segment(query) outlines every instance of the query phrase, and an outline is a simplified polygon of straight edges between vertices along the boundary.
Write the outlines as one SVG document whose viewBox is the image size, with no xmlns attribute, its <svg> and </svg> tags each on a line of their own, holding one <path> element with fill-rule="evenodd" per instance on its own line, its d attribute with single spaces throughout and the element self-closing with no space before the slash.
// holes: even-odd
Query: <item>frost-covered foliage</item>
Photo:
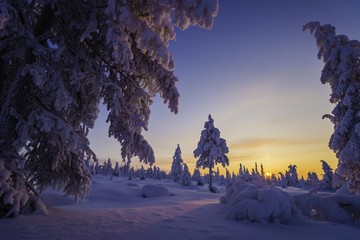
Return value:
<svg viewBox="0 0 360 240">
<path fill-rule="evenodd" d="M 333 182 L 333 173 L 332 169 L 325 160 L 321 160 L 322 166 L 323 172 L 324 170 L 323 179 L 321 180 L 320 187 L 321 189 L 326 190 L 332 190 L 333 188 L 332 184 Z"/>
<path fill-rule="evenodd" d="M 32 186 L 26 186 L 27 182 L 25 176 L 17 167 L 14 159 L 10 162 L 0 158 L 0 218 L 12 216 L 16 216 L 22 213 L 31 213 L 46 214 L 47 210 L 42 201 L 40 197 L 35 195 L 36 193 Z M 33 191 L 28 193 L 27 187 L 32 187 Z M 11 175 L 16 175 L 12 177 Z"/>
<path fill-rule="evenodd" d="M 346 183 L 346 185 L 347 187 L 348 185 L 346 181 L 346 178 L 339 174 L 337 170 L 338 169 L 336 169 L 333 175 L 333 188 L 337 189 L 340 188 Z"/>
<path fill-rule="evenodd" d="M 186 164 L 183 164 L 183 170 L 181 176 L 180 184 L 183 186 L 191 186 L 192 184 L 192 180 L 191 175 L 188 168 Z"/>
<path fill-rule="evenodd" d="M 309 217 L 314 219 L 334 222 L 345 223 L 352 223 L 360 221 L 360 197 L 352 195 L 336 194 L 327 196 L 323 196 L 313 193 L 309 193 L 305 194 L 294 196 L 296 205 L 300 210 L 302 214 Z"/>
<path fill-rule="evenodd" d="M 169 50 L 169 42 L 176 39 L 175 28 L 185 29 L 192 25 L 211 28 L 218 9 L 218 0 L 187 1 L 179 0 L 170 1 L 166 0 L 155 1 L 145 0 L 94 0 L 80 1 L 40 0 L 24 1 L 0 0 L 0 70 L 2 77 L 0 84 L 0 141 L 1 157 L 8 161 L 14 157 L 20 160 L 19 151 L 25 152 L 26 166 L 30 178 L 34 180 L 40 189 L 50 186 L 63 189 L 65 193 L 81 199 L 88 193 L 92 177 L 84 163 L 84 159 L 96 159 L 87 139 L 88 132 L 93 127 L 99 111 L 99 104 L 102 98 L 108 110 L 109 134 L 121 143 L 121 156 L 128 161 L 134 156 L 138 156 L 141 162 L 152 164 L 155 160 L 152 148 L 142 135 L 142 130 L 147 128 L 150 115 L 150 105 L 154 96 L 159 93 L 172 112 L 177 112 L 179 95 L 176 85 L 177 79 L 173 72 L 174 62 Z"/>
<path fill-rule="evenodd" d="M 248 220 L 252 222 L 275 222 L 286 223 L 290 222 L 297 213 L 297 210 L 293 200 L 290 195 L 276 188 L 267 187 L 262 184 L 247 182 L 241 179 L 234 182 L 227 188 L 225 196 L 221 197 L 220 202 L 225 205 L 225 212 L 227 218 L 239 220 Z"/>
<path fill-rule="evenodd" d="M 183 161 L 181 157 L 181 150 L 179 144 L 178 144 L 173 157 L 173 160 L 171 168 L 170 175 L 174 182 L 179 182 L 181 178 L 183 168 L 182 170 L 182 167 Z"/>
<path fill-rule="evenodd" d="M 349 182 L 349 189 L 354 192 L 360 193 L 360 120 L 359 116 L 360 112 L 360 59 L 360 42 L 356 40 L 349 40 L 347 36 L 343 35 L 336 35 L 334 26 L 328 25 L 322 25 L 318 22 L 311 22 L 304 26 L 304 30 L 309 30 L 314 36 L 319 49 L 318 58 L 323 60 L 325 64 L 321 74 L 321 82 L 324 84 L 328 83 L 331 87 L 330 102 L 336 105 L 333 110 L 331 115 L 327 114 L 323 116 L 329 118 L 334 125 L 334 131 L 329 142 L 329 146 L 336 154 L 338 161 L 337 172 Z"/>
<path fill-rule="evenodd" d="M 224 167 L 229 165 L 229 160 L 226 155 L 229 151 L 228 147 L 227 147 L 225 139 L 220 138 L 220 132 L 214 125 L 214 121 L 209 114 L 207 121 L 204 126 L 204 130 L 202 130 L 200 139 L 197 147 L 194 151 L 194 158 L 199 157 L 196 163 L 196 167 L 209 168 L 209 178 L 210 176 L 209 187 L 210 191 L 214 190 L 213 189 L 212 182 L 212 170 L 216 164 L 220 163 Z"/>
</svg>

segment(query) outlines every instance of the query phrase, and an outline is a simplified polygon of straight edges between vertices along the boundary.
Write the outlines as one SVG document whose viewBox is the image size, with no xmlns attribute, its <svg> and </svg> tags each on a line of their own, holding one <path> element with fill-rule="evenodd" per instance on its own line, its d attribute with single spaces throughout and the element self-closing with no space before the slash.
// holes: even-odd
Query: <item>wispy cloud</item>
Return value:
<svg viewBox="0 0 360 240">
<path fill-rule="evenodd" d="M 310 144 L 319 143 L 320 141 L 321 140 L 313 139 L 297 139 L 275 138 L 248 138 L 250 139 L 245 139 L 241 140 L 236 143 L 230 145 L 229 148 L 232 149 L 252 149 L 266 147 L 270 147 L 279 146 L 283 147 L 292 146 L 306 145 Z"/>
</svg>

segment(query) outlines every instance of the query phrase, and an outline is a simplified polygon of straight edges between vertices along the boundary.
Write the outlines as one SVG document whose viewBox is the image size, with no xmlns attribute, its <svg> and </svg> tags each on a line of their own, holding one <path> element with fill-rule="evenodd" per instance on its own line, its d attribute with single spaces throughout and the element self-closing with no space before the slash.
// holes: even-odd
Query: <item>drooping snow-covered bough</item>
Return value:
<svg viewBox="0 0 360 240">
<path fill-rule="evenodd" d="M 133 156 L 138 156 L 141 162 L 153 164 L 155 160 L 153 150 L 142 134 L 142 130 L 147 128 L 152 100 L 155 95 L 159 93 L 172 112 L 177 112 L 179 95 L 176 85 L 177 79 L 173 71 L 174 63 L 168 47 L 170 41 L 176 37 L 174 28 L 187 29 L 191 24 L 210 29 L 218 10 L 218 0 L 169 1 L 165 0 L 156 1 L 148 0 L 88 0 L 84 1 L 62 0 L 36 0 L 28 1 L 0 0 L 0 70 L 2 77 L 0 85 L 0 156 L 7 164 L 14 158 L 18 161 L 22 158 L 26 160 L 25 170 L 27 182 L 35 184 L 40 191 L 48 186 L 63 189 L 66 194 L 74 195 L 78 200 L 88 194 L 91 178 L 83 160 L 96 160 L 96 155 L 91 149 L 86 135 L 93 126 L 98 114 L 100 101 L 103 100 L 108 109 L 109 135 L 120 141 L 122 158 L 129 162 Z M 6 191 L 1 191 L 0 200 L 7 198 Z M 27 187 L 28 193 L 33 191 Z M 16 169 L 7 169 L 12 172 Z M 11 174 L 12 181 L 15 175 Z"/>
</svg>

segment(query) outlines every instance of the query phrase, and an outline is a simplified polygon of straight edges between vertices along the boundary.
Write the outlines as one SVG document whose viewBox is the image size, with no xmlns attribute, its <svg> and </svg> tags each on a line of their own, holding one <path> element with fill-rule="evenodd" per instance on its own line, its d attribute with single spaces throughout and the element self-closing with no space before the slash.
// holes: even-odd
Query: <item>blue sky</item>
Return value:
<svg viewBox="0 0 360 240">
<path fill-rule="evenodd" d="M 304 175 L 309 171 L 321 172 L 321 159 L 326 160 L 334 169 L 338 161 L 327 145 L 334 126 L 328 120 L 321 120 L 322 115 L 330 112 L 334 106 L 328 102 L 330 91 L 329 86 L 320 84 L 320 75 L 323 64 L 317 57 L 317 49 L 314 37 L 307 32 L 302 32 L 302 26 L 310 21 L 318 21 L 322 24 L 331 24 L 336 27 L 337 34 L 344 34 L 353 39 L 360 39 L 360 33 L 358 25 L 360 21 L 360 0 L 272 0 L 220 0 L 220 8 L 213 29 L 209 31 L 191 26 L 187 31 L 177 31 L 177 40 L 169 44 L 175 61 L 175 73 L 180 80 L 178 86 L 180 93 L 179 114 L 173 115 L 158 97 L 151 108 L 151 117 L 148 131 L 143 133 L 154 149 L 157 166 L 169 171 L 177 143 L 181 146 L 183 160 L 193 169 L 196 160 L 192 153 L 196 146 L 208 114 L 212 115 L 218 128 L 229 147 L 230 169 L 237 171 L 240 162 L 252 169 L 255 162 L 262 163 L 267 171 L 274 173 L 285 170 L 289 164 L 296 164 L 300 173 Z M 114 140 L 107 137 L 106 113 L 103 108 L 93 130 L 89 136 L 92 148 L 102 160 L 109 157 L 114 161 L 120 161 L 120 145 Z M 133 167 L 141 167 L 138 159 L 133 158 Z"/>
</svg>

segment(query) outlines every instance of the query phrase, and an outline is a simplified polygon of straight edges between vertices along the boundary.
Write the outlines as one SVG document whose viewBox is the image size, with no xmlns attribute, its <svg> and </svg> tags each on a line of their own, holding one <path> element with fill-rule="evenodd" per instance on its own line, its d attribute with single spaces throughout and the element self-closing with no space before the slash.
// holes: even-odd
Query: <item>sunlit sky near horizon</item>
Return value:
<svg viewBox="0 0 360 240">
<path fill-rule="evenodd" d="M 229 146 L 230 170 L 237 172 L 240 162 L 251 170 L 255 162 L 263 164 L 266 171 L 273 173 L 286 170 L 289 164 L 296 164 L 300 175 L 306 176 L 310 170 L 322 173 L 320 160 L 324 159 L 335 169 L 338 161 L 327 145 L 334 126 L 326 119 L 322 120 L 323 115 L 330 112 L 334 106 L 329 101 L 330 87 L 320 83 L 320 76 L 323 64 L 317 57 L 317 49 L 315 39 L 310 33 L 302 31 L 302 26 L 311 21 L 318 21 L 322 24 L 331 24 L 336 27 L 337 34 L 345 34 L 351 39 L 360 40 L 360 0 L 355 0 L 220 0 L 220 8 L 213 27 L 210 31 L 191 26 L 187 31 L 177 31 L 177 40 L 169 44 L 175 61 L 175 73 L 180 80 L 177 85 L 180 93 L 179 114 L 173 115 L 157 96 L 154 101 L 148 130 L 144 135 L 155 151 L 156 165 L 167 171 L 170 169 L 176 146 L 180 144 L 183 159 L 192 172 L 196 161 L 193 155 L 209 113 Z M 113 139 L 108 138 L 108 126 L 105 122 L 107 113 L 103 107 L 94 128 L 89 135 L 91 146 L 101 161 L 111 157 L 113 162 L 121 161 L 120 144 Z M 141 163 L 135 157 L 132 161 L 132 166 L 140 167 Z"/>
</svg>

